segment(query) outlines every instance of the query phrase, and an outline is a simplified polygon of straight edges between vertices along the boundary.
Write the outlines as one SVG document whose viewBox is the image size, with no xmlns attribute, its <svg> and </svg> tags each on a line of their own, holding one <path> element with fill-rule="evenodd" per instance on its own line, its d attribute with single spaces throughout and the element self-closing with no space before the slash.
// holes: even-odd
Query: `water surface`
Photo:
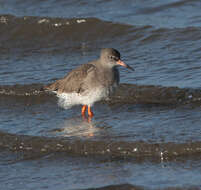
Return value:
<svg viewBox="0 0 201 190">
<path fill-rule="evenodd" d="M 0 16 L 0 148 L 1 187 L 6 190 L 15 189 L 73 189 L 110 188 L 163 189 L 183 188 L 187 189 L 200 188 L 200 152 L 201 148 L 200 134 L 201 98 L 200 85 L 201 53 L 201 22 L 200 1 L 196 0 L 140 1 L 98 1 L 84 2 L 79 0 L 61 1 L 48 0 L 44 1 L 24 1 L 10 0 L 5 2 L 1 0 Z M 118 49 L 121 53 L 123 61 L 135 68 L 135 73 L 120 67 L 121 79 L 121 85 L 115 97 L 107 101 L 98 102 L 94 108 L 95 116 L 90 123 L 80 117 L 80 106 L 67 110 L 58 107 L 56 98 L 51 94 L 41 91 L 41 87 L 62 77 L 68 72 L 79 65 L 98 58 L 100 49 L 104 47 L 112 47 Z"/>
</svg>

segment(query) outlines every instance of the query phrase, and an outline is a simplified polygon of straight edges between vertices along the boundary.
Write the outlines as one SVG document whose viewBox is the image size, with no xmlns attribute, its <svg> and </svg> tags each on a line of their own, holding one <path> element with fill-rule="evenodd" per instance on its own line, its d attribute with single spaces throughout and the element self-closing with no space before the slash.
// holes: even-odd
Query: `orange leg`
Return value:
<svg viewBox="0 0 201 190">
<path fill-rule="evenodd" d="M 82 108 L 81 112 L 82 116 L 85 116 L 85 112 L 87 107 L 85 104 Z"/>
<path fill-rule="evenodd" d="M 94 114 L 93 113 L 90 106 L 88 106 L 88 114 L 90 118 L 92 118 Z"/>
</svg>

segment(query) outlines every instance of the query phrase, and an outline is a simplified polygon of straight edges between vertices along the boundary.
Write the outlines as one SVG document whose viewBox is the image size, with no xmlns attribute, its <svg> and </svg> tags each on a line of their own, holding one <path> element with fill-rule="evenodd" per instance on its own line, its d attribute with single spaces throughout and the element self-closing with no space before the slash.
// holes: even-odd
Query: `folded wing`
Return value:
<svg viewBox="0 0 201 190">
<path fill-rule="evenodd" d="M 54 91 L 55 91 L 58 93 L 70 93 L 75 92 L 80 93 L 84 91 L 84 90 L 82 87 L 85 80 L 89 74 L 90 73 L 95 71 L 95 66 L 92 64 L 84 64 L 73 70 L 69 73 L 63 78 L 58 80 L 51 84 L 44 87 L 45 90 Z"/>
</svg>

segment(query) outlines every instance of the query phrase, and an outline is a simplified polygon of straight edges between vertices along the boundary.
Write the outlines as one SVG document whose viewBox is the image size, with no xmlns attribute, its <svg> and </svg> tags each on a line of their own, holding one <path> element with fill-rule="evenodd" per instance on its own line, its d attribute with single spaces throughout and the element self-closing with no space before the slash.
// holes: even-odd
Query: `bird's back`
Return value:
<svg viewBox="0 0 201 190">
<path fill-rule="evenodd" d="M 62 92 L 69 93 L 76 92 L 78 93 L 83 90 L 82 87 L 83 84 L 90 72 L 92 72 L 95 70 L 95 66 L 93 64 L 87 63 L 89 64 L 84 64 L 78 67 L 70 72 L 63 78 L 58 80 L 51 84 L 44 87 L 45 90 L 53 91 L 57 91 L 57 93 L 64 93 Z"/>
</svg>

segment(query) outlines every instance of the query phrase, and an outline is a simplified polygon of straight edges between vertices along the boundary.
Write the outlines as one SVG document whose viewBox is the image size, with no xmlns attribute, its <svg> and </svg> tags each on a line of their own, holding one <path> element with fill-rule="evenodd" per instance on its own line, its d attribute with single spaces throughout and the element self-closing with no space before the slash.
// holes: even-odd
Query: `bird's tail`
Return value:
<svg viewBox="0 0 201 190">
<path fill-rule="evenodd" d="M 54 92 L 58 90 L 59 86 L 59 80 L 56 81 L 56 82 L 49 84 L 45 86 L 44 85 L 42 89 L 44 90 L 42 91 L 54 91 Z"/>
<path fill-rule="evenodd" d="M 47 84 L 49 85 L 43 86 L 41 90 L 46 91 L 51 91 L 51 84 Z"/>
</svg>

